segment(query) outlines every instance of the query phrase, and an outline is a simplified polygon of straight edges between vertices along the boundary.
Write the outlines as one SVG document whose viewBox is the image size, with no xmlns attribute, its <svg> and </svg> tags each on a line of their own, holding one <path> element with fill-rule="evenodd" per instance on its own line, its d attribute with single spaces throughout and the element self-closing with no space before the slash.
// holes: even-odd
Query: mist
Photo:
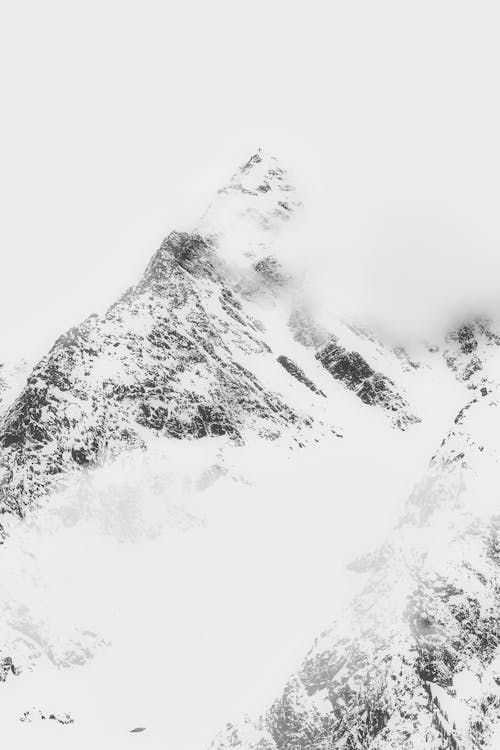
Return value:
<svg viewBox="0 0 500 750">
<path fill-rule="evenodd" d="M 307 210 L 304 226 L 290 243 L 290 256 L 301 250 L 311 272 L 311 291 L 348 313 L 398 326 L 404 333 L 430 327 L 460 311 L 488 306 L 498 297 L 499 104 L 495 95 L 499 55 L 496 32 L 499 11 L 492 2 L 474 8 L 463 2 L 404 4 L 393 2 L 355 4 L 314 2 L 312 12 L 299 3 L 254 3 L 248 10 L 227 2 L 144 3 L 90 2 L 82 9 L 54 0 L 41 5 L 30 1 L 6 4 L 0 44 L 4 81 L 0 147 L 2 151 L 0 253 L 1 360 L 43 353 L 62 331 L 93 312 L 104 310 L 139 274 L 166 233 L 195 223 L 214 193 L 259 146 L 275 153 L 294 178 Z"/>
<path fill-rule="evenodd" d="M 225 722 L 263 711 L 303 657 L 313 638 L 331 622 L 365 579 L 345 569 L 346 564 L 384 539 L 427 457 L 417 433 L 409 450 L 399 431 L 391 434 L 383 452 L 373 449 L 373 434 L 364 424 L 354 453 L 349 442 L 335 438 L 306 452 L 292 454 L 256 439 L 250 454 L 212 438 L 195 442 L 153 438 L 147 450 L 82 474 L 27 519 L 6 521 L 10 541 L 1 547 L 0 590 L 4 649 L 17 644 L 16 659 L 23 678 L 2 684 L 6 735 L 18 748 L 31 747 L 36 740 L 58 747 L 84 748 L 97 738 L 111 747 L 128 747 L 133 726 L 148 727 L 140 747 L 174 746 L 180 750 L 207 746 Z M 39 713 L 71 716 L 75 723 L 63 727 L 40 720 Z M 386 481 L 396 456 L 401 470 L 390 484 Z M 32 724 L 18 721 L 29 710 Z M 350 513 L 339 511 L 347 503 Z"/>
</svg>

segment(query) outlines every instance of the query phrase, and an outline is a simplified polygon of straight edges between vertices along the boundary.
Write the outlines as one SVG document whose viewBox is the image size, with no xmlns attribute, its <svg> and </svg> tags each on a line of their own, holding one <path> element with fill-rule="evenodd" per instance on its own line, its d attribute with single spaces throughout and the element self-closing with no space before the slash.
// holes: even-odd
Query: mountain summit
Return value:
<svg viewBox="0 0 500 750">
<path fill-rule="evenodd" d="M 275 159 L 259 150 L 221 188 L 194 233 L 171 232 L 152 258 L 141 279 L 101 316 L 93 316 L 61 336 L 29 375 L 21 391 L 0 420 L 0 508 L 19 515 L 64 482 L 69 474 L 93 468 L 129 449 L 144 449 L 153 435 L 186 439 L 216 436 L 243 444 L 249 433 L 298 447 L 327 434 L 341 434 L 344 411 L 355 407 L 351 398 L 385 413 L 392 424 L 403 430 L 419 421 L 418 404 L 410 405 L 407 389 L 419 392 L 419 375 L 433 369 L 440 352 L 429 361 L 429 351 L 420 351 L 421 363 L 411 361 L 405 352 L 390 350 L 366 330 L 336 320 L 328 330 L 319 324 L 285 268 L 273 256 L 273 243 L 282 228 L 302 207 L 284 170 Z M 485 323 L 463 328 L 441 348 L 449 368 L 463 381 L 475 382 L 483 371 L 477 334 L 484 340 L 484 353 L 500 340 Z M 248 265 L 243 277 L 231 271 L 242 257 Z"/>
<path fill-rule="evenodd" d="M 323 425 L 323 411 L 295 397 L 297 381 L 310 382 L 298 366 L 290 377 L 278 360 L 281 351 L 274 352 L 266 339 L 266 328 L 234 287 L 219 249 L 229 242 L 235 255 L 251 251 L 239 238 L 250 222 L 259 241 L 252 245 L 252 253 L 269 250 L 274 232 L 293 212 L 299 203 L 288 197 L 294 192 L 274 157 L 266 157 L 259 151 L 233 176 L 228 186 L 220 190 L 200 225 L 200 231 L 190 234 L 171 232 L 155 254 L 138 284 L 123 295 L 102 317 L 93 316 L 61 336 L 29 376 L 21 393 L 7 410 L 0 425 L 0 506 L 2 510 L 21 514 L 37 500 L 62 483 L 69 473 L 95 466 L 127 449 L 144 448 L 152 434 L 188 439 L 214 435 L 241 442 L 248 429 L 273 440 L 281 436 L 300 446 L 318 430 L 333 430 Z M 266 262 L 252 271 L 255 286 L 266 284 Z M 308 399 L 314 402 L 319 396 L 310 387 Z"/>
<path fill-rule="evenodd" d="M 186 439 L 216 436 L 243 444 L 249 431 L 269 440 L 281 439 L 296 448 L 327 434 L 339 434 L 334 392 L 341 384 L 356 393 L 363 403 L 379 405 L 403 428 L 415 420 L 405 396 L 399 393 L 396 384 L 361 355 L 340 343 L 339 334 L 358 346 L 362 339 L 340 325 L 339 332 L 322 332 L 296 292 L 292 299 L 283 293 L 290 279 L 272 254 L 273 242 L 281 227 L 301 208 L 284 170 L 275 158 L 257 151 L 218 193 L 194 234 L 171 232 L 152 258 L 141 279 L 101 316 L 93 316 L 61 336 L 30 374 L 19 396 L 7 409 L 0 423 L 0 506 L 3 511 L 21 514 L 63 483 L 71 473 L 93 468 L 129 449 L 144 449 L 153 435 Z M 249 262 L 244 280 L 232 274 L 231 263 L 244 256 Z M 263 294 L 267 304 L 258 303 Z"/>
<path fill-rule="evenodd" d="M 228 184 L 220 189 L 203 217 L 198 230 L 201 234 L 217 237 L 219 242 L 219 252 L 226 250 L 228 259 L 235 261 L 236 253 L 241 256 L 255 260 L 272 246 L 273 241 L 285 224 L 289 222 L 302 205 L 285 169 L 280 165 L 276 157 L 259 150 L 235 172 Z"/>
</svg>

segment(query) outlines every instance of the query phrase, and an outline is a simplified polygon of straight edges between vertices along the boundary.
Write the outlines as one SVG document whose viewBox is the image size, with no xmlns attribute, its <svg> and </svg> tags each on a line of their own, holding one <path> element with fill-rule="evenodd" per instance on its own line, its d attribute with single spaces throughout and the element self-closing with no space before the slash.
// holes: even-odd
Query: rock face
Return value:
<svg viewBox="0 0 500 750">
<path fill-rule="evenodd" d="M 285 369 L 289 373 L 313 392 L 326 397 L 326 394 L 318 388 L 314 384 L 293 361 L 284 355 L 280 355 L 277 360 Z"/>
<path fill-rule="evenodd" d="M 14 664 L 11 657 L 4 657 L 0 659 L 0 682 L 3 682 L 11 675 L 19 676 L 19 671 Z"/>
<path fill-rule="evenodd" d="M 277 235 L 301 205 L 283 167 L 259 151 L 235 173 L 228 185 L 220 190 L 195 233 L 172 232 L 164 241 L 136 286 L 128 290 L 102 317 L 92 316 L 60 337 L 48 354 L 34 367 L 21 390 L 22 371 L 0 370 L 0 395 L 4 400 L 0 419 L 0 510 L 21 515 L 42 497 L 62 484 L 70 472 L 89 469 L 127 449 L 144 448 L 153 434 L 192 440 L 212 436 L 242 443 L 249 431 L 270 440 L 282 439 L 298 447 L 326 432 L 335 432 L 335 407 L 340 391 L 333 391 L 325 407 L 328 385 L 318 371 L 327 370 L 333 382 L 354 393 L 364 404 L 385 413 L 394 426 L 404 430 L 419 420 L 404 390 L 409 358 L 387 348 L 359 327 L 342 327 L 334 333 L 318 322 L 297 294 L 293 279 L 271 251 Z M 500 339 L 486 320 L 465 325 L 450 334 L 441 349 L 452 373 L 471 387 L 491 388 L 488 372 Z M 301 361 L 284 351 L 273 352 L 266 317 L 271 309 L 286 310 L 292 298 L 290 313 L 282 335 Z M 305 386 L 317 401 L 304 403 L 299 393 Z M 227 260 L 228 249 L 233 253 L 232 263 Z"/>
<path fill-rule="evenodd" d="M 500 340 L 500 335 L 494 328 L 492 321 L 485 318 L 481 318 L 466 323 L 449 333 L 446 339 L 444 356 L 448 365 L 452 371 L 470 387 L 476 387 L 478 382 L 489 378 L 489 371 L 493 365 L 492 382 L 495 382 L 494 373 L 498 363 L 496 359 Z"/>
<path fill-rule="evenodd" d="M 226 282 L 212 244 L 200 235 L 171 233 L 156 253 L 137 286 L 127 292 L 102 318 L 93 317 L 61 336 L 47 356 L 33 370 L 22 393 L 6 413 L 0 427 L 0 464 L 7 479 L 2 486 L 1 508 L 21 513 L 56 484 L 64 474 L 76 469 L 92 467 L 126 449 L 145 446 L 148 431 L 185 440 L 217 435 L 241 442 L 247 429 L 273 440 L 284 433 L 297 444 L 308 439 L 313 420 L 310 415 L 298 413 L 285 399 L 265 386 L 248 365 L 253 357 L 262 358 L 270 369 L 279 367 L 260 330 Z"/>
<path fill-rule="evenodd" d="M 395 383 L 388 377 L 382 373 L 375 371 L 357 351 L 348 351 L 339 344 L 337 337 L 333 336 L 328 342 L 317 351 L 316 357 L 330 374 L 355 393 L 367 405 L 378 405 L 387 410 L 393 412 L 392 419 L 397 426 L 403 429 L 410 424 L 420 420 L 411 414 L 408 402 L 398 393 Z"/>
</svg>

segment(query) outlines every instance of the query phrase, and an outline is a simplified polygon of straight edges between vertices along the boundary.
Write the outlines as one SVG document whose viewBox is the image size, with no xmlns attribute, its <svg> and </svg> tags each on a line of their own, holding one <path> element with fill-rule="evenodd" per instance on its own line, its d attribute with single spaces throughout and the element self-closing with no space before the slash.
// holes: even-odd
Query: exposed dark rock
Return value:
<svg viewBox="0 0 500 750">
<path fill-rule="evenodd" d="M 488 377 L 489 361 L 490 354 L 494 348 L 500 346 L 500 336 L 494 328 L 492 321 L 486 318 L 477 318 L 449 332 L 446 338 L 447 348 L 444 353 L 446 363 L 459 380 L 466 382 L 469 388 L 474 389 L 483 386 Z"/>
<path fill-rule="evenodd" d="M 162 436 L 189 439 L 223 437 L 239 443 L 248 429 L 272 440 L 284 433 L 297 445 L 303 445 L 308 437 L 298 437 L 313 424 L 309 415 L 298 415 L 279 395 L 266 389 L 255 374 L 238 362 L 247 355 L 269 357 L 269 367 L 279 367 L 255 320 L 245 312 L 242 298 L 231 288 L 215 255 L 212 241 L 198 235 L 173 232 L 161 245 L 136 287 L 131 288 L 100 318 L 92 316 L 60 337 L 47 356 L 36 366 L 20 394 L 0 421 L 3 472 L 0 478 L 0 510 L 21 514 L 43 495 L 62 484 L 69 472 L 92 468 L 130 448 L 143 446 L 140 429 L 148 429 Z M 263 264 L 271 275 L 278 271 L 271 261 Z"/>
<path fill-rule="evenodd" d="M 472 353 L 476 348 L 477 350 L 478 343 L 474 336 L 474 332 L 470 326 L 464 324 L 457 332 L 457 337 L 460 345 L 460 349 L 464 354 L 468 354 Z"/>
<path fill-rule="evenodd" d="M 0 682 L 4 682 L 10 674 L 17 676 L 20 674 L 20 669 L 15 666 L 11 657 L 4 657 L 0 659 Z"/>
<path fill-rule="evenodd" d="M 358 352 L 351 352 L 347 351 L 337 343 L 337 339 L 333 337 L 328 344 L 323 347 L 316 355 L 316 357 L 330 373 L 333 377 L 341 381 L 351 389 L 354 390 L 364 384 L 366 380 L 376 373 Z"/>
<path fill-rule="evenodd" d="M 265 281 L 271 285 L 284 286 L 289 281 L 289 277 L 285 274 L 279 261 L 274 256 L 268 256 L 263 258 L 254 264 L 253 268 Z"/>
<path fill-rule="evenodd" d="M 321 347 L 316 354 L 317 358 L 333 377 L 355 393 L 363 402 L 369 405 L 377 405 L 394 414 L 392 418 L 395 424 L 402 429 L 419 420 L 410 412 L 408 402 L 397 391 L 395 383 L 389 378 L 381 373 L 376 372 L 362 356 L 357 351 L 349 351 L 340 345 L 337 338 L 333 335 L 328 343 Z"/>
<path fill-rule="evenodd" d="M 319 395 L 326 397 L 326 394 L 313 383 L 304 373 L 300 367 L 290 359 L 284 355 L 280 355 L 277 360 L 288 372 L 300 382 L 307 386 L 310 390 Z"/>
<path fill-rule="evenodd" d="M 22 722 L 32 723 L 34 719 L 45 720 L 51 720 L 63 725 L 69 725 L 74 723 L 74 719 L 68 714 L 58 714 L 52 713 L 47 716 L 46 714 L 39 710 L 31 710 L 25 711 L 19 720 Z"/>
</svg>

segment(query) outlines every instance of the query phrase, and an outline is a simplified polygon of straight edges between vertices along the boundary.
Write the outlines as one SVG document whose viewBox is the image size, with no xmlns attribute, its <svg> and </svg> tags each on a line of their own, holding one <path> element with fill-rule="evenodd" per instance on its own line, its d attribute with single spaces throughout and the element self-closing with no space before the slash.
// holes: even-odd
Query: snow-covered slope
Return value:
<svg viewBox="0 0 500 750">
<path fill-rule="evenodd" d="M 302 205 L 285 170 L 274 156 L 265 154 L 260 148 L 232 177 L 228 184 L 220 189 L 204 215 L 197 229 L 202 235 L 217 238 L 220 253 L 239 267 L 248 267 L 252 261 L 258 260 L 266 255 L 283 226 L 300 210 Z"/>
<path fill-rule="evenodd" d="M 0 424 L 0 508 L 22 515 L 33 503 L 63 483 L 71 472 L 96 466 L 125 450 L 145 446 L 148 433 L 191 439 L 213 434 L 242 443 L 249 432 L 271 440 L 282 439 L 293 447 L 302 446 L 332 431 L 340 434 L 339 422 L 345 386 L 365 403 L 383 408 L 395 424 L 404 428 L 418 420 L 404 394 L 403 377 L 398 385 L 358 352 L 366 346 L 361 337 L 340 324 L 341 333 L 326 331 L 326 342 L 314 352 L 301 344 L 301 325 L 307 315 L 293 279 L 269 252 L 279 229 L 299 207 L 292 188 L 275 159 L 259 152 L 248 161 L 219 193 L 201 225 L 205 233 L 171 233 L 159 248 L 138 284 L 123 295 L 102 317 L 93 316 L 60 337 L 46 357 L 33 369 L 22 392 L 6 412 Z M 393 353 L 383 352 L 380 364 L 404 373 Z M 333 378 L 325 379 L 321 364 Z"/>
<path fill-rule="evenodd" d="M 0 368 L 0 506 L 5 544 L 0 546 L 0 680 L 8 700 L 5 719 L 20 737 L 39 743 L 38 724 L 45 722 L 88 742 L 94 721 L 122 746 L 125 721 L 147 721 L 151 747 L 174 746 L 180 750 L 206 745 L 226 716 L 224 704 L 237 694 L 240 709 L 251 672 L 260 676 L 268 708 L 260 717 L 227 726 L 212 747 L 254 750 L 371 750 L 494 746 L 500 705 L 497 695 L 498 573 L 496 502 L 500 332 L 497 322 L 483 318 L 464 321 L 440 340 L 397 347 L 365 326 L 322 313 L 308 297 L 282 246 L 302 206 L 291 180 L 276 159 L 259 151 L 235 173 L 191 232 L 171 232 L 154 255 L 141 278 L 101 316 L 93 316 L 61 336 L 34 369 L 12 375 Z M 345 580 L 358 594 L 321 636 L 287 682 L 318 627 L 337 612 Z M 166 726 L 159 725 L 165 702 L 174 707 Z M 270 663 L 279 648 L 285 649 L 275 674 Z M 353 557 L 346 579 L 339 571 Z"/>
<path fill-rule="evenodd" d="M 317 639 L 302 665 L 262 719 L 228 727 L 213 743 L 214 748 L 318 749 L 335 748 L 382 750 L 496 747 L 500 736 L 500 577 L 498 497 L 500 454 L 498 443 L 500 412 L 499 387 L 489 391 L 481 378 L 481 391 L 461 410 L 410 497 L 399 525 L 378 550 L 355 561 L 351 568 L 367 579 L 361 592 L 334 625 Z M 473 353 L 486 361 L 491 351 L 463 345 L 464 335 L 450 336 L 450 342 L 459 342 L 462 351 L 452 359 L 459 372 L 468 371 L 461 357 Z M 479 325 L 475 332 L 485 333 Z"/>
<path fill-rule="evenodd" d="M 322 424 L 318 395 L 309 389 L 310 408 L 305 413 L 293 395 L 294 379 L 284 377 L 276 355 L 265 341 L 262 325 L 250 316 L 225 282 L 212 246 L 202 236 L 172 233 L 157 251 L 139 284 L 127 293 L 101 318 L 93 317 L 63 335 L 31 374 L 23 391 L 5 415 L 1 428 L 1 464 L 7 479 L 2 488 L 2 507 L 20 512 L 57 484 L 66 473 L 81 467 L 92 467 L 130 447 L 143 446 L 147 431 L 180 438 L 195 438 L 217 434 L 241 442 L 247 429 L 274 440 L 286 433 L 286 441 L 299 446 L 329 428 Z M 255 360 L 262 360 L 262 377 L 256 376 Z"/>
<path fill-rule="evenodd" d="M 29 368 L 27 361 L 22 360 L 13 364 L 9 363 L 0 363 L 0 417 L 5 410 L 17 395 L 23 386 L 27 376 Z"/>
</svg>

